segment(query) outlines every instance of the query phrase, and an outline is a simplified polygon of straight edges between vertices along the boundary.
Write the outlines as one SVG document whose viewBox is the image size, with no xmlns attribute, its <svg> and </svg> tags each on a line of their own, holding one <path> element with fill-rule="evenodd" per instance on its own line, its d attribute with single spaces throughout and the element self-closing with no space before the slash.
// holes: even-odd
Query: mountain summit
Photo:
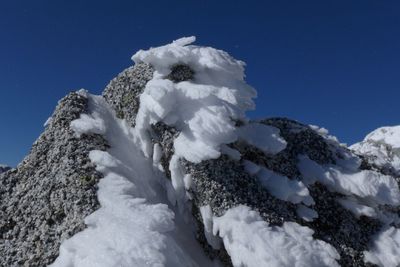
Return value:
<svg viewBox="0 0 400 267">
<path fill-rule="evenodd" d="M 373 134 L 363 142 L 349 149 L 324 129 L 285 118 L 269 118 L 255 122 L 246 117 L 246 111 L 253 109 L 256 91 L 245 82 L 244 63 L 217 49 L 193 45 L 195 37 L 186 37 L 163 46 L 138 51 L 132 58 L 135 63 L 112 80 L 101 95 L 93 95 L 82 89 L 63 98 L 46 124 L 44 132 L 34 144 L 29 155 L 14 169 L 0 175 L 0 266 L 130 266 L 258 266 L 400 266 L 399 208 L 400 204 L 399 167 L 392 156 L 398 152 L 388 134 L 384 139 Z M 386 145 L 390 150 L 380 150 L 383 141 Z M 370 149 L 362 149 L 367 142 Z"/>
</svg>

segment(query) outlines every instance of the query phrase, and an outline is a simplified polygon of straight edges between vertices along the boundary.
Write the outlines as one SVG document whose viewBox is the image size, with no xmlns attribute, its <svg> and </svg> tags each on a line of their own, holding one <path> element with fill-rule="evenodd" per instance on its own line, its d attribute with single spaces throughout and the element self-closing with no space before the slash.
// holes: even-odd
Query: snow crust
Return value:
<svg viewBox="0 0 400 267">
<path fill-rule="evenodd" d="M 257 267 L 261 266 L 278 267 L 306 267 L 339 266 L 336 261 L 340 258 L 335 249 L 330 245 L 320 240 L 316 240 L 312 237 L 313 231 L 296 223 L 290 222 L 285 222 L 282 227 L 274 226 L 270 226 L 262 219 L 258 213 L 245 206 L 239 206 L 228 210 L 222 217 L 214 218 L 213 231 L 215 235 L 219 235 L 223 239 L 225 247 L 231 258 L 234 266 L 240 266 Z"/>
<path fill-rule="evenodd" d="M 152 161 L 145 157 L 140 148 L 135 144 L 134 131 L 125 122 L 116 118 L 114 113 L 101 96 L 94 96 L 88 95 L 91 113 L 88 115 L 82 114 L 79 120 L 71 122 L 71 128 L 75 130 L 78 135 L 85 133 L 100 133 L 104 134 L 111 147 L 108 151 L 91 151 L 90 158 L 97 170 L 104 174 L 104 178 L 99 181 L 98 197 L 101 208 L 86 218 L 87 228 L 61 244 L 60 255 L 52 266 L 56 267 L 87 266 L 105 267 L 157 266 L 215 266 L 206 256 L 195 239 L 193 224 L 177 212 L 174 207 L 167 205 L 168 201 L 165 188 L 168 181 L 154 165 Z"/>
<path fill-rule="evenodd" d="M 371 250 L 364 252 L 365 256 L 365 262 L 373 263 L 383 267 L 396 267 L 400 266 L 400 230 L 393 227 L 389 227 L 378 234 L 373 243 L 373 246 Z"/>
</svg>

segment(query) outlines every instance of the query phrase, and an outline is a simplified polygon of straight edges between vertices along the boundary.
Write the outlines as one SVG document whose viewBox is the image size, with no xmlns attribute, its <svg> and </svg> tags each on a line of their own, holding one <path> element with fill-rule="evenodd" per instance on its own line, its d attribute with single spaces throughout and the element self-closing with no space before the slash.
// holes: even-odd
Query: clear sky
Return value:
<svg viewBox="0 0 400 267">
<path fill-rule="evenodd" d="M 344 1 L 281 1 L 219 1 L 215 0 L 155 1 L 131 1 L 24 0 L 0 1 L 0 163 L 15 165 L 24 157 L 33 142 L 43 130 L 43 124 L 53 111 L 58 100 L 71 91 L 83 88 L 99 95 L 111 78 L 131 64 L 130 56 L 138 49 L 161 45 L 183 36 L 197 35 L 197 44 L 212 46 L 225 50 L 235 57 L 247 62 L 247 81 L 258 90 L 257 111 L 248 114 L 253 118 L 283 116 L 326 127 L 343 142 L 350 144 L 362 139 L 368 132 L 380 126 L 400 124 L 399 104 L 400 96 L 400 1 L 380 1 L 376 0 Z"/>
</svg>

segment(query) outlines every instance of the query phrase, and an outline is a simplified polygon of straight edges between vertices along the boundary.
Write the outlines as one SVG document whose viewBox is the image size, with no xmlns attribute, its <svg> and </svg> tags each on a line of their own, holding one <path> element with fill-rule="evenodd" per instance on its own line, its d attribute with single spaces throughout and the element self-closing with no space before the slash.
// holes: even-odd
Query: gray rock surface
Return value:
<svg viewBox="0 0 400 267">
<path fill-rule="evenodd" d="M 220 251 L 213 250 L 207 243 L 203 233 L 203 228 L 198 209 L 204 205 L 210 205 L 214 214 L 220 216 L 228 209 L 240 204 L 247 205 L 260 212 L 261 216 L 272 225 L 280 225 L 285 221 L 293 221 L 311 228 L 315 231 L 315 238 L 323 240 L 333 245 L 341 255 L 340 265 L 345 266 L 372 266 L 363 262 L 363 251 L 367 249 L 372 236 L 382 227 L 380 222 L 363 216 L 356 218 L 352 213 L 345 209 L 336 201 L 340 194 L 330 192 L 322 185 L 317 183 L 310 188 L 310 192 L 316 202 L 312 208 L 318 212 L 319 218 L 311 222 L 307 222 L 298 217 L 295 211 L 297 205 L 280 200 L 271 195 L 267 190 L 260 185 L 256 178 L 246 173 L 243 166 L 243 160 L 248 160 L 254 162 L 291 179 L 303 179 L 297 167 L 298 155 L 306 155 L 311 159 L 320 164 L 335 164 L 335 160 L 351 152 L 346 148 L 328 139 L 309 126 L 284 118 L 270 118 L 260 122 L 280 129 L 281 135 L 288 144 L 285 150 L 275 155 L 267 155 L 258 149 L 242 142 L 238 142 L 229 145 L 242 153 L 242 159 L 238 161 L 231 159 L 227 156 L 222 156 L 218 159 L 205 161 L 199 164 L 195 164 L 182 160 L 186 172 L 191 174 L 193 181 L 192 195 L 193 215 L 197 220 L 199 230 L 197 238 L 211 258 L 219 257 L 226 266 L 231 266 L 229 257 L 223 247 Z M 169 162 L 173 153 L 173 141 L 180 134 L 177 130 L 162 123 L 158 123 L 152 127 L 151 135 L 153 142 L 161 145 L 163 152 L 161 162 L 166 172 L 166 177 L 171 178 L 168 170 Z M 107 101 L 123 113 L 121 117 L 130 118 L 133 123 L 138 107 L 126 106 L 118 100 L 119 96 L 113 95 L 109 92 L 114 91 L 113 84 L 117 84 L 116 89 L 123 88 L 129 88 L 129 84 L 123 85 L 125 80 L 129 80 L 124 76 L 133 73 L 129 68 L 121 77 L 111 83 L 107 88 Z M 192 79 L 192 73 L 185 68 L 180 67 L 179 71 L 172 69 L 171 74 L 166 77 L 175 82 Z M 141 73 L 135 78 L 130 78 L 137 84 L 145 84 L 144 74 L 149 72 L 147 67 L 138 65 L 134 67 L 135 73 Z M 133 98 L 135 105 L 140 104 L 136 92 L 142 92 L 144 88 L 140 89 L 136 88 Z M 179 78 L 175 77 L 179 73 Z"/>
<path fill-rule="evenodd" d="M 34 144 L 29 154 L 17 168 L 0 175 L 0 266 L 45 266 L 53 262 L 59 253 L 59 245 L 64 240 L 85 228 L 83 219 L 99 207 L 96 194 L 96 185 L 101 176 L 95 170 L 88 157 L 88 153 L 95 149 L 104 150 L 108 147 L 106 141 L 100 136 L 96 135 L 84 136 L 78 140 L 69 128 L 70 122 L 87 111 L 87 99 L 76 93 L 71 93 L 60 101 L 45 131 Z"/>
<path fill-rule="evenodd" d="M 85 228 L 83 219 L 99 207 L 96 195 L 96 183 L 101 177 L 87 157 L 91 149 L 104 150 L 108 149 L 107 140 L 98 135 L 84 135 L 78 140 L 69 127 L 70 122 L 88 111 L 87 98 L 77 93 L 71 93 L 60 102 L 45 131 L 33 146 L 31 152 L 17 168 L 0 175 L 0 256 L 0 266 L 44 266 L 54 261 L 58 254 L 60 242 Z M 383 227 L 380 222 L 363 216 L 358 218 L 338 204 L 337 199 L 343 195 L 331 192 L 323 185 L 317 183 L 309 187 L 310 192 L 316 203 L 312 207 L 320 216 L 312 222 L 305 221 L 299 217 L 296 212 L 298 205 L 278 199 L 269 193 L 254 176 L 248 174 L 244 168 L 244 160 L 250 161 L 292 179 L 302 180 L 302 176 L 297 166 L 299 155 L 306 155 L 320 165 L 335 164 L 337 160 L 349 155 L 355 156 L 351 151 L 309 126 L 284 118 L 271 118 L 259 122 L 278 128 L 282 137 L 286 140 L 287 146 L 284 150 L 274 155 L 268 155 L 243 141 L 230 144 L 231 148 L 238 150 L 243 155 L 239 161 L 226 156 L 196 164 L 181 159 L 182 166 L 192 177 L 194 186 L 190 189 L 192 213 L 198 225 L 197 239 L 211 258 L 219 258 L 227 267 L 232 265 L 229 255 L 223 247 L 219 250 L 215 250 L 208 244 L 204 234 L 199 207 L 209 204 L 215 216 L 223 215 L 229 208 L 242 204 L 260 212 L 263 219 L 272 225 L 281 225 L 286 221 L 293 221 L 311 228 L 315 231 L 314 237 L 332 244 L 341 255 L 340 265 L 345 266 L 373 266 L 363 263 L 363 251 L 367 249 L 372 236 Z M 117 116 L 126 120 L 134 127 L 140 103 L 140 95 L 153 74 L 152 66 L 141 63 L 125 70 L 112 80 L 103 93 L 104 98 L 115 109 Z M 159 143 L 163 151 L 161 162 L 164 168 L 166 179 L 170 179 L 169 163 L 174 152 L 173 145 L 174 140 L 179 134 L 178 130 L 162 123 L 156 123 L 151 130 L 152 143 Z M 175 82 L 193 79 L 194 73 L 188 66 L 178 65 L 172 68 L 167 78 Z M 362 168 L 383 171 L 364 160 Z M 239 128 L 243 122 L 238 122 Z"/>
</svg>

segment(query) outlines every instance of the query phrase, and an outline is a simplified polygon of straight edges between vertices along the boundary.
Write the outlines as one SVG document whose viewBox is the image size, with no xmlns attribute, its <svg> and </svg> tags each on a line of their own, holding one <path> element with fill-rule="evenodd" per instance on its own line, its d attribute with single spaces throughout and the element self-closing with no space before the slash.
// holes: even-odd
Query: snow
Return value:
<svg viewBox="0 0 400 267">
<path fill-rule="evenodd" d="M 269 191 L 269 193 L 278 198 L 285 201 L 289 201 L 295 204 L 302 203 L 306 205 L 310 205 L 314 204 L 314 201 L 310 195 L 307 187 L 301 181 L 295 180 L 290 179 L 285 176 L 280 175 L 276 173 L 261 166 L 257 166 L 257 165 L 249 161 L 245 161 L 244 164 L 245 170 L 251 175 L 256 175 L 261 184 Z"/>
<path fill-rule="evenodd" d="M 358 203 L 358 200 L 352 197 L 349 197 L 345 198 L 336 199 L 342 206 L 350 211 L 358 218 L 363 215 L 365 216 L 372 217 L 378 217 L 377 213 L 374 208 Z"/>
<path fill-rule="evenodd" d="M 389 227 L 378 234 L 374 239 L 372 248 L 368 251 L 364 252 L 365 258 L 364 257 L 365 262 L 369 262 L 377 265 L 383 267 L 396 267 L 400 266 L 400 230 L 393 227 Z"/>
<path fill-rule="evenodd" d="M 195 237 L 196 229 L 187 201 L 191 199 L 192 178 L 181 165 L 182 158 L 194 163 L 217 158 L 224 154 L 237 161 L 241 161 L 241 154 L 227 145 L 238 140 L 249 144 L 268 154 L 276 154 L 286 148 L 286 142 L 280 135 L 279 129 L 258 123 L 248 122 L 245 113 L 254 107 L 255 90 L 244 82 L 244 63 L 217 49 L 192 45 L 194 37 L 180 38 L 168 45 L 138 51 L 132 58 L 136 63 L 144 62 L 154 66 L 154 75 L 141 94 L 135 129 L 126 122 L 117 118 L 102 96 L 93 96 L 83 89 L 77 93 L 89 99 L 89 114 L 83 114 L 69 125 L 78 138 L 84 134 L 102 134 L 111 146 L 107 151 L 91 151 L 89 156 L 91 161 L 104 176 L 99 183 L 98 197 L 101 208 L 86 218 L 87 228 L 62 243 L 59 256 L 52 267 L 105 266 L 219 266 L 219 262 L 212 262 L 204 253 Z M 207 205 L 199 208 L 207 241 L 215 250 L 224 245 L 232 260 L 234 266 L 292 266 L 296 267 L 315 266 L 338 266 L 339 255 L 331 245 L 313 238 L 314 231 L 291 221 L 279 226 L 272 226 L 262 219 L 259 213 L 245 206 L 232 207 L 221 217 L 214 217 L 211 208 Z M 396 182 L 392 177 L 368 170 L 359 170 L 360 160 L 344 149 L 336 157 L 337 165 L 320 165 L 305 156 L 299 157 L 298 167 L 303 177 L 302 181 L 291 179 L 246 160 L 242 162 L 246 171 L 257 178 L 270 194 L 282 200 L 297 204 L 297 215 L 309 223 L 319 216 L 311 207 L 314 203 L 307 187 L 317 181 L 327 186 L 329 190 L 341 193 L 347 196 L 336 201 L 359 217 L 365 215 L 391 221 L 390 214 L 376 213 L 376 206 L 386 204 L 395 206 L 400 204 L 400 191 Z M 377 236 L 370 251 L 365 252 L 365 260 L 385 266 L 396 266 L 400 264 L 398 259 L 400 234 L 397 229 L 389 228 Z M 171 179 L 166 179 L 161 163 L 162 147 L 151 142 L 149 131 L 156 122 L 162 122 L 177 129 L 181 133 L 174 141 L 174 151 L 168 167 L 171 173 Z M 166 78 L 172 67 L 179 64 L 187 64 L 195 73 L 193 80 L 174 83 Z M 398 142 L 398 135 L 386 132 L 384 137 L 378 134 L 370 135 L 370 139 L 397 148 L 393 143 Z M 336 147 L 338 140 L 330 135 L 326 129 L 311 126 L 330 144 Z M 235 127 L 239 120 L 244 126 Z"/>
<path fill-rule="evenodd" d="M 204 233 L 208 243 L 212 248 L 217 249 L 217 250 L 221 248 L 221 239 L 213 234 L 213 216 L 211 208 L 209 205 L 204 206 L 200 207 L 200 213 L 202 217 L 203 221 L 204 229 Z"/>
<path fill-rule="evenodd" d="M 394 126 L 390 127 L 383 127 L 379 128 L 367 135 L 364 141 L 369 141 L 367 140 L 373 141 L 378 143 L 382 143 L 390 146 L 393 148 L 400 148 L 400 126 Z"/>
<path fill-rule="evenodd" d="M 144 91 L 140 98 L 140 105 L 136 122 L 136 129 L 142 149 L 146 156 L 151 156 L 151 145 L 147 132 L 152 124 L 161 121 L 176 128 L 181 132 L 174 142 L 175 154 L 179 157 L 198 164 L 202 160 L 218 158 L 221 154 L 221 145 L 231 143 L 238 139 L 238 135 L 234 120 L 246 120 L 245 112 L 255 107 L 252 99 L 256 96 L 255 90 L 244 82 L 244 63 L 234 59 L 225 52 L 213 48 L 190 45 L 195 40 L 194 36 L 177 40 L 170 44 L 145 51 L 140 49 L 132 58 L 136 63 L 144 62 L 152 65 L 155 70 L 153 79 L 148 82 Z M 165 78 L 169 74 L 171 67 L 177 64 L 187 64 L 195 71 L 194 80 L 175 83 Z"/>
<path fill-rule="evenodd" d="M 111 147 L 108 151 L 90 151 L 90 159 L 104 176 L 99 183 L 98 197 L 101 208 L 86 218 L 87 228 L 61 244 L 60 255 L 51 267 L 88 266 L 104 267 L 123 266 L 214 266 L 202 250 L 195 238 L 194 223 L 182 217 L 174 207 L 168 205 L 167 188 L 171 188 L 170 183 L 154 165 L 152 161 L 145 157 L 135 142 L 135 132 L 127 123 L 116 118 L 114 113 L 101 96 L 94 96 L 88 95 L 90 115 L 82 114 L 80 118 L 72 122 L 71 126 L 78 135 L 90 133 L 103 133 Z"/>
<path fill-rule="evenodd" d="M 359 143 L 353 144 L 350 148 L 360 154 L 372 157 L 375 164 L 382 167 L 391 166 L 400 175 L 400 126 L 393 126 L 391 127 L 385 127 L 379 128 L 367 135 L 363 141 Z"/>
<path fill-rule="evenodd" d="M 286 148 L 287 143 L 284 139 L 280 137 L 280 131 L 278 128 L 258 123 L 251 123 L 239 128 L 238 132 L 240 140 L 243 140 L 249 144 L 254 146 L 258 148 L 267 154 L 275 154 L 281 151 Z"/>
<path fill-rule="evenodd" d="M 230 256 L 235 267 L 243 266 L 252 267 L 264 266 L 275 267 L 306 267 L 339 266 L 336 261 L 340 258 L 335 249 L 330 245 L 320 240 L 316 240 L 312 237 L 313 231 L 296 223 L 290 222 L 285 222 L 282 227 L 274 226 L 269 226 L 267 222 L 263 221 L 258 212 L 250 210 L 250 208 L 245 206 L 239 206 L 228 210 L 222 217 L 214 218 L 213 231 L 215 235 L 219 235 L 223 239 L 225 247 Z"/>
<path fill-rule="evenodd" d="M 367 201 L 378 204 L 399 205 L 400 203 L 400 192 L 397 183 L 393 177 L 381 174 L 377 172 L 368 170 L 352 170 L 355 168 L 347 169 L 337 165 L 327 165 L 321 166 L 317 163 L 313 161 L 306 156 L 300 156 L 298 166 L 300 171 L 303 176 L 303 181 L 307 184 L 311 184 L 317 181 L 327 186 L 330 190 L 347 195 L 354 195 Z"/>
<path fill-rule="evenodd" d="M 314 210 L 307 207 L 303 205 L 299 205 L 296 211 L 297 215 L 304 220 L 308 222 L 310 222 L 317 218 L 318 218 L 318 213 Z"/>
<path fill-rule="evenodd" d="M 241 159 L 241 155 L 240 152 L 235 149 L 233 149 L 230 147 L 226 145 L 222 145 L 221 148 L 221 153 L 227 155 L 232 159 L 238 161 Z"/>
</svg>

